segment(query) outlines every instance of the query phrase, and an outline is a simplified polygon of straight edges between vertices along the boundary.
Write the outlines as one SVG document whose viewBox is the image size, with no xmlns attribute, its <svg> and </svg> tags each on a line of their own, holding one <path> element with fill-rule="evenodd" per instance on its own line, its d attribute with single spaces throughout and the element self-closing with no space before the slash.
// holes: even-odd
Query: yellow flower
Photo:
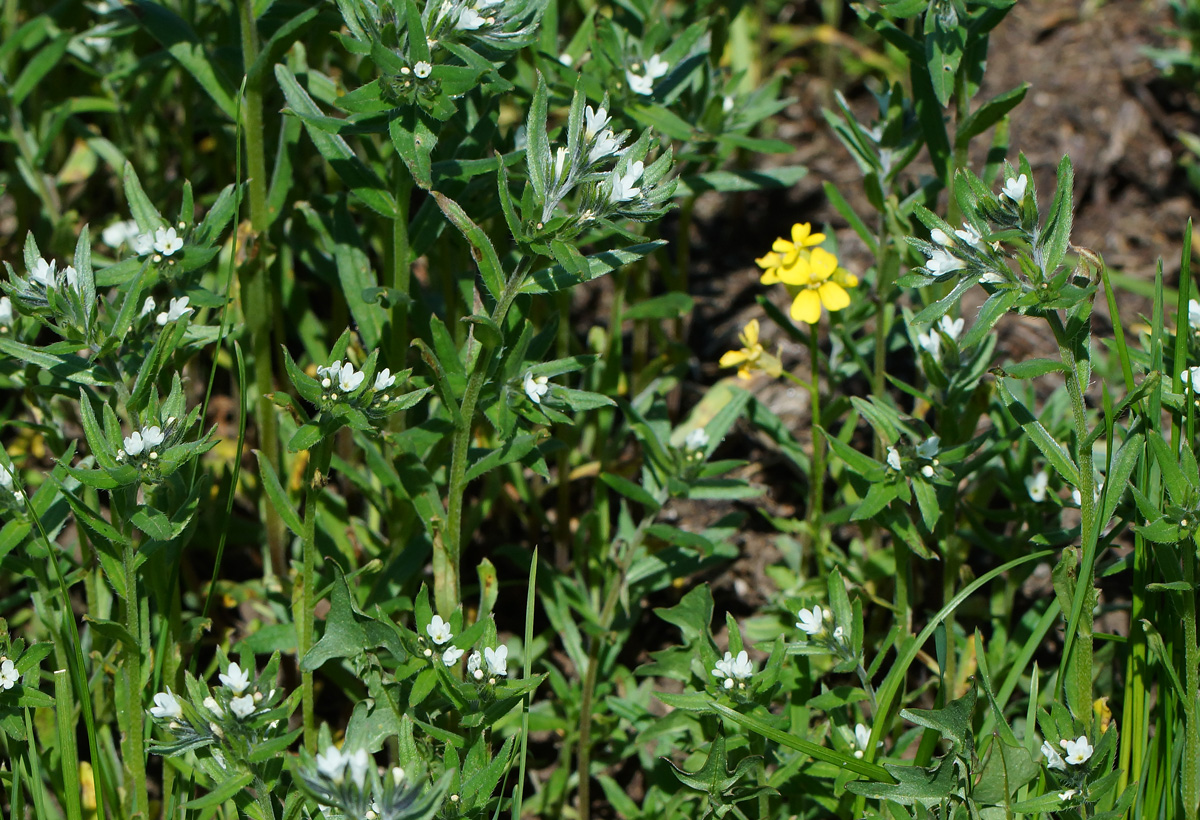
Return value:
<svg viewBox="0 0 1200 820">
<path fill-rule="evenodd" d="M 811 324 L 819 322 L 822 305 L 832 313 L 850 306 L 850 299 L 847 289 L 858 285 L 858 277 L 839 266 L 835 256 L 820 248 L 815 248 L 806 260 L 799 260 L 793 267 L 780 269 L 779 280 L 797 290 L 790 312 L 793 319 Z"/>
<path fill-rule="evenodd" d="M 738 367 L 738 376 L 743 379 L 750 379 L 754 371 L 761 370 L 776 378 L 782 373 L 782 365 L 777 357 L 766 352 L 759 340 L 759 324 L 757 319 L 750 321 L 744 328 L 739 337 L 744 347 L 740 350 L 731 350 L 722 355 L 719 363 L 721 367 Z"/>
<path fill-rule="evenodd" d="M 755 261 L 765 272 L 761 279 L 762 284 L 769 285 L 782 281 L 781 272 L 806 261 L 810 253 L 809 248 L 818 245 L 825 240 L 825 235 L 820 233 L 812 234 L 810 223 L 796 223 L 791 230 L 791 241 L 777 237 L 772 246 L 772 251 Z"/>
</svg>

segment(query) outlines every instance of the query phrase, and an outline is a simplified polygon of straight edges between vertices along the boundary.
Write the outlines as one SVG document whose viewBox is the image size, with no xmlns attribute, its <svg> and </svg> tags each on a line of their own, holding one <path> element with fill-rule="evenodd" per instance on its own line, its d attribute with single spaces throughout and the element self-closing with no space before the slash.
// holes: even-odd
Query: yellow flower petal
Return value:
<svg viewBox="0 0 1200 820">
<path fill-rule="evenodd" d="M 805 289 L 798 294 L 793 302 L 790 313 L 793 319 L 811 324 L 818 323 L 821 312 L 821 299 L 817 291 L 810 289 Z"/>
<path fill-rule="evenodd" d="M 792 241 L 797 247 L 809 247 L 818 245 L 825 241 L 825 235 L 820 233 L 811 234 L 811 223 L 795 223 L 791 229 Z"/>
<path fill-rule="evenodd" d="M 817 290 L 820 300 L 829 311 L 833 312 L 841 310 L 849 306 L 850 302 L 850 297 L 846 290 L 840 285 L 834 282 L 827 281 Z"/>
<path fill-rule="evenodd" d="M 845 288 L 852 288 L 857 287 L 859 281 L 857 276 L 844 268 L 839 267 L 831 277 L 833 281 Z"/>
<path fill-rule="evenodd" d="M 757 258 L 755 261 L 760 267 L 766 270 L 780 266 L 782 262 L 782 258 L 780 254 L 775 252 L 770 252 L 760 258 Z"/>
<path fill-rule="evenodd" d="M 777 280 L 788 285 L 801 286 L 808 285 L 810 281 L 810 265 L 808 260 L 801 257 L 796 259 L 794 264 L 779 268 L 776 272 Z"/>
<path fill-rule="evenodd" d="M 723 354 L 719 362 L 720 367 L 731 367 L 739 365 L 750 359 L 745 350 L 730 350 Z"/>
<path fill-rule="evenodd" d="M 810 281 L 819 282 L 829 278 L 837 268 L 837 260 L 834 255 L 820 248 L 816 248 L 811 253 L 809 261 L 809 269 Z"/>
<path fill-rule="evenodd" d="M 757 345 L 759 337 L 759 323 L 757 319 L 752 319 L 745 326 L 741 334 L 741 339 L 747 348 L 753 348 Z"/>
</svg>

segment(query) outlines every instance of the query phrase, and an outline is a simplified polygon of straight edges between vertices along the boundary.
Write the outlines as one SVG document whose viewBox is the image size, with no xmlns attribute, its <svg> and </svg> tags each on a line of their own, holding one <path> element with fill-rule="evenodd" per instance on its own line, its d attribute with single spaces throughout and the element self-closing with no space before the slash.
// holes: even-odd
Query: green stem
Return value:
<svg viewBox="0 0 1200 820">
<path fill-rule="evenodd" d="M 146 776 L 146 768 L 142 676 L 140 604 L 137 592 L 136 552 L 137 548 L 131 533 L 127 532 L 123 552 L 123 566 L 126 594 L 124 603 L 125 627 L 134 642 L 134 647 L 123 645 L 123 669 L 129 696 L 123 750 L 125 769 L 125 783 L 132 815 L 136 816 L 140 812 L 149 817 L 149 803 Z"/>
<path fill-rule="evenodd" d="M 407 356 L 408 341 L 408 302 L 411 274 L 410 259 L 410 243 L 408 231 L 410 198 L 412 186 L 412 180 L 407 168 L 398 158 L 395 164 L 395 195 L 397 203 L 397 213 L 392 222 L 392 244 L 390 252 L 391 272 L 390 287 L 395 291 L 392 312 L 393 336 L 390 356 L 396 369 L 401 369 Z"/>
<path fill-rule="evenodd" d="M 1200 649 L 1197 645 L 1196 611 L 1194 587 L 1195 579 L 1195 544 L 1188 540 L 1182 544 L 1183 574 L 1189 591 L 1183 593 L 1183 632 L 1185 656 L 1185 690 L 1193 700 L 1183 708 L 1185 723 L 1184 754 L 1182 768 L 1182 792 L 1185 820 L 1195 820 L 1200 799 L 1200 719 L 1196 694 L 1200 686 Z"/>
<path fill-rule="evenodd" d="M 462 515 L 465 492 L 468 482 L 466 478 L 468 454 L 478 400 L 486 381 L 493 349 L 489 343 L 478 343 L 470 353 L 467 367 L 469 375 L 453 433 L 451 460 L 447 492 L 447 519 L 445 528 L 433 542 L 433 561 L 435 606 L 442 617 L 448 619 L 458 607 L 461 599 L 460 582 L 460 563 L 463 545 Z M 502 326 L 505 317 L 521 288 L 530 265 L 530 258 L 525 256 L 507 282 L 491 317 L 497 326 Z"/>
<path fill-rule="evenodd" d="M 812 425 L 812 440 L 813 452 L 811 464 L 810 489 L 810 497 L 808 513 L 808 528 L 814 554 L 822 553 L 824 540 L 821 535 L 821 524 L 823 512 L 823 497 L 825 474 L 825 451 L 826 443 L 821 426 L 821 411 L 819 378 L 820 370 L 820 354 L 818 334 L 818 324 L 810 324 L 809 349 L 811 364 L 811 381 L 810 394 Z"/>
<path fill-rule="evenodd" d="M 320 497 L 327 479 L 334 441 L 332 436 L 325 436 L 312 451 L 307 473 L 303 528 L 304 533 L 301 577 L 299 581 L 299 595 L 294 597 L 300 610 L 292 615 L 298 625 L 297 662 L 298 667 L 314 644 L 314 627 L 316 542 L 316 517 Z M 315 691 L 312 671 L 301 671 L 302 705 L 305 748 L 314 755 L 317 749 L 317 738 L 315 722 Z"/>
</svg>

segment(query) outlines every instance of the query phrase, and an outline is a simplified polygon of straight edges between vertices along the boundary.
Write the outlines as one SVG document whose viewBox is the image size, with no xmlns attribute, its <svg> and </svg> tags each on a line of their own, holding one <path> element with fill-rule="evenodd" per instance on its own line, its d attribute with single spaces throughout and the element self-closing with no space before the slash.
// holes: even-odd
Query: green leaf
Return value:
<svg viewBox="0 0 1200 820">
<path fill-rule="evenodd" d="M 367 643 L 366 632 L 359 623 L 352 606 L 350 593 L 345 578 L 340 569 L 335 566 L 335 576 L 330 595 L 331 607 L 325 621 L 325 631 L 321 638 L 303 658 L 300 666 L 303 671 L 312 671 L 321 667 L 324 663 L 333 658 L 354 657 L 362 653 Z"/>
<path fill-rule="evenodd" d="M 471 465 L 466 474 L 465 478 L 468 482 L 485 474 L 495 468 L 524 458 L 537 444 L 538 440 L 536 436 L 529 434 L 522 434 L 506 441 L 498 448 L 491 451 Z"/>
<path fill-rule="evenodd" d="M 531 103 L 526 125 L 526 162 L 528 178 L 539 206 L 545 202 L 547 191 L 546 171 L 550 168 L 551 160 L 548 135 L 546 131 L 547 123 L 548 89 L 543 75 L 538 71 L 535 91 Z"/>
<path fill-rule="evenodd" d="M 885 770 L 896 780 L 895 784 L 873 783 L 858 781 L 846 784 L 847 790 L 866 797 L 894 802 L 905 806 L 920 804 L 929 807 L 941 802 L 953 792 L 957 783 L 957 759 L 952 755 L 947 755 L 938 762 L 936 766 L 930 769 L 914 766 L 885 765 Z"/>
<path fill-rule="evenodd" d="M 213 100 L 231 122 L 238 119 L 237 106 L 232 86 L 209 58 L 195 33 L 188 23 L 164 5 L 145 0 L 134 0 L 137 8 L 135 18 L 180 64 L 196 81 Z"/>
<path fill-rule="evenodd" d="M 993 97 L 962 120 L 957 129 L 955 140 L 957 146 L 966 147 L 971 140 L 991 127 L 1001 120 L 1017 105 L 1024 99 L 1029 87 L 1029 83 L 1023 83 L 1016 88 Z"/>
<path fill-rule="evenodd" d="M 806 166 L 786 166 L 755 171 L 716 171 L 683 177 L 679 179 L 675 194 L 677 198 L 711 191 L 724 192 L 742 192 L 791 187 L 809 174 Z"/>
<path fill-rule="evenodd" d="M 996 384 L 1008 411 L 1017 423 L 1021 425 L 1032 441 L 1064 480 L 1072 486 L 1076 487 L 1080 486 L 1078 469 L 1065 449 L 1050 434 L 1022 403 L 1015 398 L 1001 378 Z"/>
<path fill-rule="evenodd" d="M 1057 188 L 1046 225 L 1038 244 L 1044 255 L 1043 260 L 1044 270 L 1051 275 L 1056 271 L 1068 247 L 1073 218 L 1073 170 L 1069 156 L 1063 156 L 1058 168 Z"/>
<path fill-rule="evenodd" d="M 61 32 L 40 49 L 35 56 L 27 61 L 19 74 L 8 90 L 10 101 L 14 107 L 19 107 L 27 97 L 59 62 L 67 50 L 74 36 L 72 32 Z"/>
<path fill-rule="evenodd" d="M 612 489 L 629 499 L 645 507 L 651 511 L 658 511 L 662 506 L 646 489 L 623 477 L 610 473 L 600 473 L 599 477 L 601 481 Z"/>
<path fill-rule="evenodd" d="M 259 464 L 263 487 L 272 505 L 286 526 L 297 536 L 303 536 L 303 525 L 299 515 L 290 502 L 269 459 L 265 458 L 261 451 L 255 450 L 255 455 Z"/>
<path fill-rule="evenodd" d="M 247 772 L 239 776 L 229 778 L 215 785 L 214 789 L 203 796 L 187 802 L 183 806 L 188 809 L 195 809 L 216 808 L 235 797 L 254 781 L 254 773 Z"/>
<path fill-rule="evenodd" d="M 661 239 L 627 247 L 602 252 L 585 257 L 588 267 L 587 273 L 582 275 L 572 274 L 560 265 L 546 268 L 533 272 L 521 289 L 521 293 L 550 293 L 569 288 L 598 278 L 646 256 L 667 243 Z"/>
<path fill-rule="evenodd" d="M 662 295 L 641 301 L 629 307 L 624 313 L 624 318 L 628 320 L 663 319 L 674 319 L 689 314 L 695 305 L 692 297 L 684 293 L 674 291 Z"/>
<path fill-rule="evenodd" d="M 1067 372 L 1068 368 L 1061 361 L 1047 358 L 1036 358 L 1023 361 L 1011 363 L 1003 367 L 1003 376 L 1019 379 L 1030 379 L 1040 377 L 1052 373 Z"/>
<path fill-rule="evenodd" d="M 940 709 L 931 710 L 911 709 L 902 709 L 900 715 L 903 719 L 935 731 L 944 739 L 953 743 L 965 754 L 969 754 L 973 746 L 972 723 L 977 696 L 976 689 L 972 686 L 963 697 L 956 699 Z"/>
<path fill-rule="evenodd" d="M 473 257 L 479 269 L 484 285 L 493 298 L 499 301 L 504 289 L 504 271 L 495 249 L 485 231 L 472 221 L 455 201 L 434 190 L 432 194 L 438 206 L 450 221 L 463 235 L 471 245 Z"/>
</svg>

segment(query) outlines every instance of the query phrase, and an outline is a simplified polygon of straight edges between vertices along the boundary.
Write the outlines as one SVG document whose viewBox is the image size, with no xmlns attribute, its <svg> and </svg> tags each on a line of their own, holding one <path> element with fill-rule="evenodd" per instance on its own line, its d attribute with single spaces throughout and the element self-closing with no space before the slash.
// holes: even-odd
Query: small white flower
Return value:
<svg viewBox="0 0 1200 820">
<path fill-rule="evenodd" d="M 1044 741 L 1040 749 L 1042 754 L 1046 759 L 1047 766 L 1051 769 L 1056 769 L 1066 771 L 1066 765 L 1061 755 L 1053 747 L 1049 741 Z"/>
<path fill-rule="evenodd" d="M 458 663 L 464 653 L 463 649 L 454 646 L 450 646 L 442 653 L 442 662 L 447 667 L 451 667 Z"/>
<path fill-rule="evenodd" d="M 145 447 L 153 449 L 159 446 L 163 443 L 165 437 L 163 432 L 159 426 L 152 426 L 141 430 L 143 443 Z"/>
<path fill-rule="evenodd" d="M 963 228 L 955 231 L 955 235 L 966 244 L 977 249 L 982 249 L 983 245 L 982 235 L 971 224 L 963 222 Z"/>
<path fill-rule="evenodd" d="M 507 664 L 508 646 L 502 645 L 494 650 L 490 647 L 484 648 L 484 655 L 490 675 L 507 676 Z"/>
<path fill-rule="evenodd" d="M 526 373 L 524 381 L 524 390 L 530 400 L 539 405 L 549 391 L 548 381 L 548 377 L 544 376 L 533 377 L 532 373 Z"/>
<path fill-rule="evenodd" d="M 933 478 L 935 474 L 934 468 L 930 465 L 924 465 L 920 471 L 923 476 L 928 479 Z"/>
<path fill-rule="evenodd" d="M 1023 202 L 1026 194 L 1028 179 L 1025 174 L 1021 174 L 1019 177 L 1006 180 L 1002 191 L 1002 195 L 1019 204 Z"/>
<path fill-rule="evenodd" d="M 589 104 L 585 110 L 585 122 L 584 137 L 585 141 L 593 138 L 602 133 L 610 121 L 609 114 L 605 107 L 601 106 L 595 110 Z"/>
<path fill-rule="evenodd" d="M 733 689 L 736 681 L 746 681 L 754 675 L 754 668 L 745 650 L 739 652 L 735 659 L 731 652 L 726 652 L 723 659 L 716 661 L 712 674 L 716 677 L 724 680 L 723 686 L 727 689 Z"/>
<path fill-rule="evenodd" d="M 322 387 L 329 388 L 332 384 L 338 380 L 342 366 L 342 362 L 338 360 L 327 366 L 318 367 L 316 372 L 321 381 Z"/>
<path fill-rule="evenodd" d="M 154 236 L 153 249 L 164 256 L 170 256 L 183 247 L 183 240 L 178 236 L 174 227 L 170 227 L 164 228 L 160 227 L 155 230 Z"/>
<path fill-rule="evenodd" d="M 845 643 L 845 629 L 841 626 L 836 626 L 832 636 L 834 641 L 838 643 Z"/>
<path fill-rule="evenodd" d="M 399 787 L 403 781 L 405 775 L 404 770 L 400 767 L 392 767 L 391 773 L 394 786 Z"/>
<path fill-rule="evenodd" d="M 1073 798 L 1077 793 L 1078 795 L 1078 790 L 1074 789 L 1069 789 L 1063 792 L 1058 793 L 1058 798 L 1062 801 L 1067 801 Z"/>
<path fill-rule="evenodd" d="M 124 437 L 123 441 L 125 450 L 129 455 L 134 456 L 138 455 L 144 450 L 145 444 L 142 434 L 138 431 L 133 431 L 129 437 Z"/>
<path fill-rule="evenodd" d="M 567 148 L 563 147 L 559 147 L 556 151 L 554 166 L 554 180 L 563 180 L 563 174 L 569 155 Z"/>
<path fill-rule="evenodd" d="M 5 658 L 0 661 L 0 689 L 6 690 L 10 690 L 18 683 L 20 675 L 12 660 Z"/>
<path fill-rule="evenodd" d="M 1200 300 L 1190 299 L 1188 305 L 1188 322 L 1191 327 L 1196 328 L 1200 328 Z"/>
<path fill-rule="evenodd" d="M 13 483 L 13 476 L 6 466 L 0 463 L 0 487 L 11 491 Z"/>
<path fill-rule="evenodd" d="M 361 385 L 365 377 L 364 373 L 360 371 L 356 372 L 351 364 L 348 362 L 342 366 L 338 374 L 338 387 L 342 392 L 347 393 L 354 391 Z"/>
<path fill-rule="evenodd" d="M 64 270 L 64 276 L 67 286 L 74 289 L 79 289 L 77 270 L 72 266 L 67 266 Z"/>
<path fill-rule="evenodd" d="M 148 296 L 144 302 L 140 313 L 140 317 L 143 317 L 155 311 L 157 306 L 156 302 L 152 296 Z"/>
<path fill-rule="evenodd" d="M 11 301 L 7 296 L 0 297 L 0 326 L 9 327 L 13 324 L 14 318 L 13 309 Z"/>
<path fill-rule="evenodd" d="M 169 322 L 177 321 L 192 311 L 192 308 L 188 306 L 189 297 L 185 296 L 177 298 L 171 298 L 169 302 L 167 311 L 159 313 L 156 318 L 156 323 L 160 326 L 164 326 Z"/>
<path fill-rule="evenodd" d="M 916 452 L 919 457 L 926 459 L 932 459 L 936 457 L 939 451 L 940 443 L 940 437 L 936 436 L 932 436 L 919 444 L 916 448 Z"/>
<path fill-rule="evenodd" d="M 895 447 L 887 447 L 886 461 L 887 465 L 892 469 L 898 472 L 902 469 L 900 456 L 899 453 Z"/>
<path fill-rule="evenodd" d="M 475 9 L 468 7 L 464 7 L 460 12 L 456 23 L 456 27 L 462 30 L 471 31 L 476 30 L 483 26 L 486 22 L 485 18 L 478 13 Z"/>
<path fill-rule="evenodd" d="M 371 759 L 366 750 L 359 749 L 347 756 L 351 780 L 361 789 L 364 787 L 366 775 Z"/>
<path fill-rule="evenodd" d="M 229 688 L 234 694 L 239 696 L 243 694 L 250 685 L 250 682 L 248 670 L 242 670 L 237 662 L 231 662 L 228 667 L 226 673 L 220 673 L 219 678 L 222 684 Z"/>
<path fill-rule="evenodd" d="M 1048 487 L 1048 475 L 1044 469 L 1032 476 L 1026 476 L 1024 481 L 1029 497 L 1036 503 L 1042 503 L 1045 499 Z"/>
<path fill-rule="evenodd" d="M 224 718 L 224 712 L 219 703 L 212 697 L 208 696 L 203 701 L 204 707 L 217 718 Z"/>
<path fill-rule="evenodd" d="M 413 68 L 414 75 L 419 79 L 426 79 L 431 75 L 432 65 L 426 61 L 418 61 Z"/>
<path fill-rule="evenodd" d="M 933 276 L 942 276 L 958 270 L 962 270 L 965 266 L 961 260 L 949 253 L 941 249 L 935 249 L 926 264 L 926 268 Z"/>
<path fill-rule="evenodd" d="M 733 96 L 725 95 L 722 101 L 722 109 L 723 113 L 727 114 L 733 111 L 735 103 L 735 100 Z"/>
<path fill-rule="evenodd" d="M 854 733 L 856 750 L 853 752 L 855 757 L 861 759 L 869 747 L 871 733 L 871 729 L 863 724 L 859 723 L 855 726 Z"/>
<path fill-rule="evenodd" d="M 482 656 L 479 651 L 475 651 L 468 657 L 467 666 L 467 672 L 475 679 L 480 681 L 483 677 L 483 673 L 481 669 L 482 660 Z"/>
<path fill-rule="evenodd" d="M 1082 735 L 1073 741 L 1066 739 L 1061 740 L 1060 744 L 1066 753 L 1066 762 L 1072 765 L 1080 765 L 1087 761 L 1092 755 L 1095 748 L 1091 746 L 1086 736 Z"/>
<path fill-rule="evenodd" d="M 110 247 L 115 249 L 138 236 L 140 232 L 136 220 L 126 220 L 109 226 L 102 231 L 101 237 L 103 242 Z"/>
<path fill-rule="evenodd" d="M 943 316 L 939 321 L 938 326 L 941 331 L 952 340 L 957 340 L 962 332 L 965 324 L 964 318 L 952 319 L 948 316 Z"/>
<path fill-rule="evenodd" d="M 374 390 L 381 392 L 393 386 L 396 380 L 396 376 L 392 374 L 389 368 L 385 368 L 377 374 L 374 384 Z"/>
<path fill-rule="evenodd" d="M 1200 397 L 1200 366 L 1189 368 L 1181 374 L 1181 379 L 1185 382 L 1185 386 L 1190 383 L 1192 393 Z"/>
<path fill-rule="evenodd" d="M 178 719 L 182 717 L 182 710 L 180 704 L 171 691 L 167 686 L 167 691 L 163 693 L 155 693 L 153 700 L 154 704 L 149 711 L 152 716 L 159 719 Z"/>
<path fill-rule="evenodd" d="M 144 256 L 151 253 L 154 249 L 154 235 L 148 232 L 139 234 L 131 240 L 131 248 L 137 256 Z"/>
<path fill-rule="evenodd" d="M 44 259 L 39 258 L 35 263 L 34 267 L 30 272 L 30 280 L 35 283 L 40 285 L 44 288 L 53 285 L 55 281 L 56 262 L 52 260 L 48 262 Z"/>
<path fill-rule="evenodd" d="M 232 698 L 230 702 L 230 708 L 238 719 L 243 719 L 247 717 L 255 711 L 255 703 L 254 698 L 250 695 L 245 695 Z"/>
<path fill-rule="evenodd" d="M 426 632 L 435 643 L 439 645 L 445 644 L 453 637 L 450 624 L 444 621 L 440 616 L 435 614 L 426 628 Z"/>
<path fill-rule="evenodd" d="M 614 135 L 611 130 L 605 130 L 599 134 L 593 146 L 589 152 L 587 160 L 589 165 L 593 164 L 608 156 L 618 153 L 622 140 Z"/>
<path fill-rule="evenodd" d="M 644 169 L 644 164 L 640 160 L 631 164 L 623 175 L 616 171 L 612 172 L 612 189 L 609 199 L 612 204 L 631 200 L 640 195 L 641 189 L 635 186 L 642 176 Z"/>
<path fill-rule="evenodd" d="M 930 233 L 931 239 L 935 244 L 945 247 L 950 247 L 954 244 L 954 240 L 942 230 L 937 228 L 933 228 Z"/>
<path fill-rule="evenodd" d="M 918 332 L 918 344 L 935 359 L 939 358 L 941 346 L 941 339 L 938 333 L 931 329 L 928 333 L 922 332 Z"/>
<path fill-rule="evenodd" d="M 988 271 L 981 276 L 979 281 L 983 284 L 1001 284 L 1006 281 L 1005 277 L 999 273 L 994 271 Z"/>
<path fill-rule="evenodd" d="M 338 784 L 343 781 L 343 772 L 347 762 L 347 757 L 343 755 L 337 747 L 330 745 L 325 752 L 316 756 L 317 769 L 320 774 Z"/>
<path fill-rule="evenodd" d="M 640 95 L 650 95 L 653 91 L 654 81 L 668 72 L 669 64 L 656 54 L 646 61 L 642 67 L 642 73 L 636 74 L 627 69 L 626 77 L 631 90 Z"/>
<path fill-rule="evenodd" d="M 558 57 L 560 64 L 569 67 L 573 65 L 574 61 L 570 54 L 566 52 L 564 52 Z"/>
<path fill-rule="evenodd" d="M 826 613 L 818 606 L 814 606 L 812 610 L 802 609 L 798 612 L 798 619 L 796 626 L 810 636 L 819 636 L 825 632 L 825 626 L 824 622 Z"/>
<path fill-rule="evenodd" d="M 685 439 L 685 448 L 690 451 L 700 451 L 705 449 L 711 441 L 703 427 L 692 430 Z"/>
</svg>

